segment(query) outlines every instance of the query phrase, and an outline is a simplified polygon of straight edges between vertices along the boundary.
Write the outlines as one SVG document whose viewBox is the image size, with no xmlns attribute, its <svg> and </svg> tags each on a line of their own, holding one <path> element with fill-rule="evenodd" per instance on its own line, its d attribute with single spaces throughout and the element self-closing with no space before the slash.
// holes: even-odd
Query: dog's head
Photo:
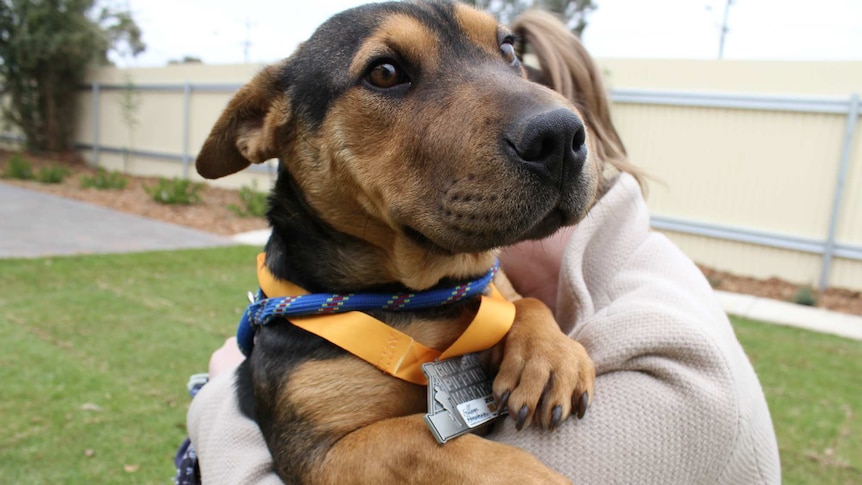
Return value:
<svg viewBox="0 0 862 485">
<path fill-rule="evenodd" d="M 321 26 L 289 59 L 266 68 L 237 93 L 213 129 L 196 160 L 198 172 L 206 178 L 219 178 L 272 158 L 281 159 L 279 179 L 290 178 L 291 184 L 277 184 L 276 191 L 299 191 L 305 207 L 338 232 L 366 242 L 389 258 L 385 263 L 389 276 L 414 288 L 430 287 L 442 277 L 463 277 L 487 271 L 495 248 L 532 238 L 541 238 L 581 219 L 594 201 L 600 175 L 599 164 L 589 160 L 584 123 L 575 107 L 562 95 L 528 80 L 515 52 L 513 35 L 490 16 L 457 3 L 372 3 L 338 14 Z M 274 198 L 270 216 L 277 232 L 277 205 Z"/>
</svg>

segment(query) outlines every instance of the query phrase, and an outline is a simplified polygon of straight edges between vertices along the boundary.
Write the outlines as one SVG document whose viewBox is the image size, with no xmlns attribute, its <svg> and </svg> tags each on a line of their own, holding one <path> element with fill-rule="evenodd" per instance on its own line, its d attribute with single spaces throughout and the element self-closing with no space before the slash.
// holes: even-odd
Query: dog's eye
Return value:
<svg viewBox="0 0 862 485">
<path fill-rule="evenodd" d="M 383 61 L 373 66 L 368 72 L 365 79 L 371 86 L 381 89 L 389 89 L 410 82 L 406 75 L 400 67 L 391 62 Z"/>
<path fill-rule="evenodd" d="M 519 62 L 514 46 L 514 38 L 510 37 L 506 37 L 500 45 L 500 49 L 504 59 L 511 65 L 516 66 Z"/>
</svg>

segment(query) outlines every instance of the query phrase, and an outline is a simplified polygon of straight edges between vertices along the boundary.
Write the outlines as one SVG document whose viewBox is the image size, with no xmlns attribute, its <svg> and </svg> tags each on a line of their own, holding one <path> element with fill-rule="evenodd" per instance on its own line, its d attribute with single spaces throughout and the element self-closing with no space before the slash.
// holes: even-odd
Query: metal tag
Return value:
<svg viewBox="0 0 862 485">
<path fill-rule="evenodd" d="M 477 355 L 474 353 L 445 360 L 423 364 L 421 369 L 428 379 L 428 410 L 425 420 L 436 440 L 442 444 L 453 438 L 469 432 L 478 426 L 506 415 L 506 409 L 497 409 L 492 390 L 492 378 L 485 372 Z"/>
</svg>

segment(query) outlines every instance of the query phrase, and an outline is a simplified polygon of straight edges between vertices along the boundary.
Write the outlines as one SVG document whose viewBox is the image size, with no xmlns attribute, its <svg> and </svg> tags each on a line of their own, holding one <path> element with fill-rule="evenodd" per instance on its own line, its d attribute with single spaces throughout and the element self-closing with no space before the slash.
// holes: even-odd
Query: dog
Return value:
<svg viewBox="0 0 862 485">
<path fill-rule="evenodd" d="M 462 284 L 490 272 L 499 248 L 525 240 L 543 238 L 582 219 L 604 189 L 605 160 L 625 170 L 624 150 L 598 99 L 580 98 L 580 85 L 594 80 L 562 75 L 573 90 L 567 97 L 553 90 L 568 62 L 589 62 L 562 54 L 548 69 L 526 68 L 519 58 L 517 36 L 485 13 L 446 0 L 433 2 L 397 2 L 364 5 L 333 16 L 286 60 L 263 69 L 233 97 L 206 140 L 195 162 L 199 174 L 212 180 L 277 157 L 281 163 L 266 214 L 273 231 L 258 270 L 272 280 L 315 294 L 408 293 Z M 423 421 L 428 405 L 425 386 L 390 376 L 326 339 L 286 321 L 255 327 L 251 354 L 237 370 L 237 392 L 242 412 L 257 421 L 273 457 L 275 470 L 285 483 L 569 483 L 525 451 L 466 433 L 440 446 Z M 584 347 L 561 332 L 549 309 L 537 299 L 520 298 L 498 274 L 499 288 L 513 300 L 515 320 L 501 341 L 481 353 L 483 364 L 494 374 L 493 391 L 498 405 L 507 406 L 519 429 L 533 425 L 550 431 L 572 415 L 581 418 L 594 394 L 595 370 Z M 431 349 L 445 349 L 460 337 L 482 306 L 477 296 L 439 307 L 406 311 L 370 310 L 364 312 Z M 539 15 L 521 26 L 530 35 L 541 35 L 529 29 L 556 29 L 562 38 L 572 37 L 557 20 Z M 545 59 L 570 46 L 544 45 L 535 37 L 536 55 Z"/>
</svg>

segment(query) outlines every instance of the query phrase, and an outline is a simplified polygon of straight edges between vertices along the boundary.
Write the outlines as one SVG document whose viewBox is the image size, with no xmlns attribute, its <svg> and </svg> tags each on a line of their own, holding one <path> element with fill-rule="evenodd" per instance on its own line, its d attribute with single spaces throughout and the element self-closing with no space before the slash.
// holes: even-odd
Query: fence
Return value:
<svg viewBox="0 0 862 485">
<path fill-rule="evenodd" d="M 667 232 L 694 260 L 736 273 L 764 277 L 778 275 L 801 284 L 862 289 L 862 154 L 854 140 L 859 138 L 860 98 L 855 94 L 846 99 L 802 97 L 755 96 L 620 90 L 613 95 L 621 135 L 629 145 L 635 162 L 639 160 L 671 189 L 654 191 L 649 198 L 653 228 Z"/>
<path fill-rule="evenodd" d="M 655 229 L 663 231 L 697 262 L 738 274 L 760 277 L 777 276 L 796 283 L 862 289 L 862 149 L 859 130 L 860 103 L 858 95 L 834 96 L 852 87 L 862 88 L 862 69 L 828 64 L 787 65 L 698 61 L 659 65 L 632 61 L 612 61 L 605 64 L 612 82 L 613 116 L 633 161 L 653 176 L 648 200 Z M 82 116 L 76 140 L 91 163 L 139 174 L 197 178 L 190 165 L 214 121 L 233 92 L 257 70 L 258 66 L 228 67 L 205 66 L 173 72 L 170 80 L 160 70 L 135 70 L 133 92 L 117 70 L 98 73 L 80 98 Z M 256 179 L 262 188 L 272 180 L 272 166 L 257 166 L 215 184 L 237 187 Z M 129 95 L 141 96 L 134 113 L 137 123 L 124 123 L 123 106 Z M 777 86 L 798 94 L 777 96 L 764 94 Z M 750 86 L 751 95 L 720 92 L 729 86 L 734 89 Z M 815 83 L 805 73 L 826 71 L 829 77 Z M 641 73 L 676 73 L 664 79 L 645 78 Z M 798 79 L 797 85 L 788 85 L 785 79 Z M 208 79 L 206 83 L 176 79 Z M 772 70 L 773 81 L 763 74 Z M 640 84 L 651 89 L 634 89 Z M 716 92 L 699 92 L 698 87 Z"/>
</svg>

